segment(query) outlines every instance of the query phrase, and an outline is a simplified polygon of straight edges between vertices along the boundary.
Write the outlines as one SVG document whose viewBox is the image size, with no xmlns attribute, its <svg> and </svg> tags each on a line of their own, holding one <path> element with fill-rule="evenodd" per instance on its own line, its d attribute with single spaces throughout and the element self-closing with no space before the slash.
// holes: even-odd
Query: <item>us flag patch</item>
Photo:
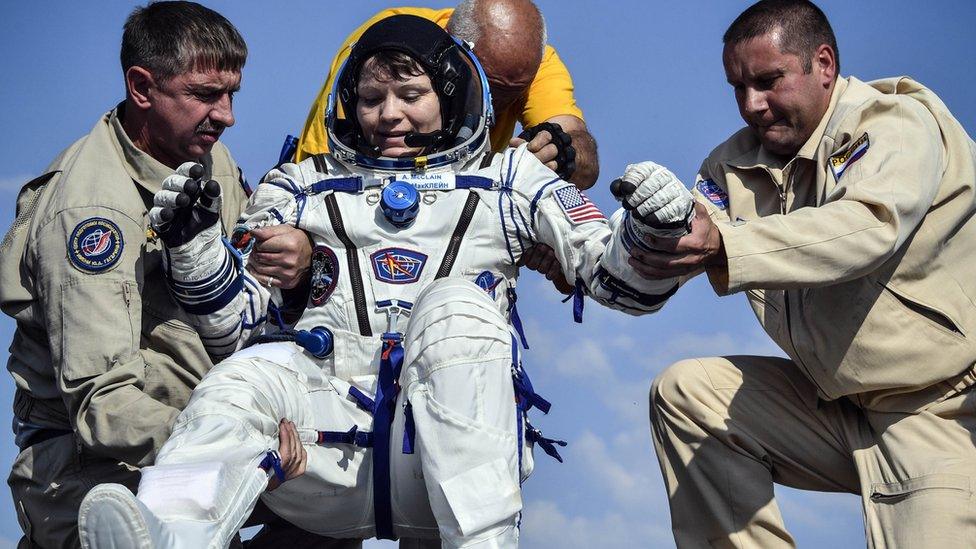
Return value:
<svg viewBox="0 0 976 549">
<path fill-rule="evenodd" d="M 596 205 L 591 202 L 586 195 L 574 186 L 567 186 L 557 189 L 554 193 L 560 206 L 568 218 L 574 223 L 579 223 L 595 220 L 606 219 L 603 214 Z"/>
</svg>

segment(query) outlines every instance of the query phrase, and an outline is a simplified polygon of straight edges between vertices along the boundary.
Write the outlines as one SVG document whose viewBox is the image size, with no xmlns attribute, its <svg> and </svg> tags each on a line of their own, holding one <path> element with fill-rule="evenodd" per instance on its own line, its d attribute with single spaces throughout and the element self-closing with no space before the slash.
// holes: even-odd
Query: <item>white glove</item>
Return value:
<svg viewBox="0 0 976 549">
<path fill-rule="evenodd" d="M 640 232 L 646 232 L 658 237 L 676 238 L 689 233 L 691 221 L 694 217 L 694 200 L 690 192 L 675 175 L 666 168 L 653 162 L 648 161 L 627 166 L 623 175 L 611 184 L 611 192 L 621 201 L 624 208 L 632 211 L 635 228 Z"/>
<path fill-rule="evenodd" d="M 154 206 L 149 213 L 151 224 L 167 246 L 173 248 L 186 244 L 204 230 L 219 223 L 221 203 L 221 188 L 216 181 L 201 181 L 205 171 L 202 166 L 193 162 L 187 162 L 178 167 L 175 173 L 162 181 L 162 189 L 154 195 Z"/>
</svg>

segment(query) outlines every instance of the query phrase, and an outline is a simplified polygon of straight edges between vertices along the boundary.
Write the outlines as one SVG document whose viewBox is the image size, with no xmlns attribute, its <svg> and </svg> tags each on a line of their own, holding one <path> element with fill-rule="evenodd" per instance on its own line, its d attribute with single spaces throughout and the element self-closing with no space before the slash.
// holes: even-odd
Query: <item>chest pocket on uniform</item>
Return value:
<svg viewBox="0 0 976 549">
<path fill-rule="evenodd" d="M 132 311 L 138 311 L 141 304 L 135 281 L 125 281 L 98 276 L 67 280 L 61 284 L 60 304 L 61 310 L 61 375 L 67 380 L 78 380 L 106 373 L 114 364 L 129 360 L 138 348 L 140 327 L 133 320 Z M 96 302 L 99 306 L 93 307 Z"/>
</svg>

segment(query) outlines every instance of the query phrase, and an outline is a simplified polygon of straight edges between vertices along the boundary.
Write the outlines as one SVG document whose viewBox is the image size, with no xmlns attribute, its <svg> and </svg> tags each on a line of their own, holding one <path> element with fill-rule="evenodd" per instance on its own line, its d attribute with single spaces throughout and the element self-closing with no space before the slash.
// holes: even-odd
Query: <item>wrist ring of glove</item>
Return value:
<svg viewBox="0 0 976 549">
<path fill-rule="evenodd" d="M 557 149 L 557 154 L 554 160 L 557 165 L 555 171 L 562 179 L 567 180 L 572 176 L 576 168 L 576 151 L 572 144 L 572 137 L 566 132 L 561 127 L 558 123 L 548 122 L 544 122 L 539 124 L 525 129 L 520 133 L 518 137 L 526 141 L 530 141 L 542 131 L 548 131 L 552 137 L 551 142 Z"/>
</svg>

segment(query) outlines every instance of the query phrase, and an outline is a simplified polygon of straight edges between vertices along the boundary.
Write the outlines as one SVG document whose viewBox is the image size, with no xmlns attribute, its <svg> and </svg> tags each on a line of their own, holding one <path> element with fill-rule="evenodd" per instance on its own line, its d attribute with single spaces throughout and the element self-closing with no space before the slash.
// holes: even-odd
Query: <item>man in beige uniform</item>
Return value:
<svg viewBox="0 0 976 549">
<path fill-rule="evenodd" d="M 675 239 L 649 238 L 650 251 L 633 251 L 632 265 L 649 278 L 690 277 L 704 268 L 719 295 L 745 292 L 761 324 L 790 359 L 749 356 L 698 358 L 675 363 L 654 382 L 651 395 L 651 425 L 670 500 L 674 535 L 679 547 L 792 547 L 773 496 L 773 482 L 804 489 L 860 493 L 870 547 L 973 547 L 976 543 L 976 383 L 976 282 L 971 265 L 976 253 L 976 145 L 933 92 L 904 77 L 867 83 L 840 77 L 834 34 L 822 12 L 805 0 L 765 0 L 744 11 L 725 34 L 724 65 L 747 126 L 715 149 L 701 167 L 694 190 L 696 215 L 688 235 Z M 671 191 L 685 190 L 672 175 Z"/>
<path fill-rule="evenodd" d="M 230 99 L 238 88 L 247 48 L 235 28 L 220 15 L 199 5 L 159 3 L 133 12 L 126 24 L 121 52 L 127 99 L 100 119 L 90 133 L 63 151 L 42 176 L 24 186 L 17 201 L 17 219 L 0 246 L 0 301 L 3 311 L 17 320 L 8 366 L 17 386 L 14 404 L 16 441 L 20 450 L 9 479 L 19 520 L 25 534 L 19 547 L 77 547 L 77 511 L 84 494 L 98 482 L 120 482 L 136 488 L 139 467 L 150 464 L 194 387 L 212 363 L 185 314 L 167 292 L 161 268 L 161 244 L 149 226 L 147 212 L 163 179 L 184 161 L 199 160 L 224 191 L 223 218 L 233 224 L 246 199 L 242 174 L 219 139 L 222 130 L 234 123 Z"/>
</svg>

